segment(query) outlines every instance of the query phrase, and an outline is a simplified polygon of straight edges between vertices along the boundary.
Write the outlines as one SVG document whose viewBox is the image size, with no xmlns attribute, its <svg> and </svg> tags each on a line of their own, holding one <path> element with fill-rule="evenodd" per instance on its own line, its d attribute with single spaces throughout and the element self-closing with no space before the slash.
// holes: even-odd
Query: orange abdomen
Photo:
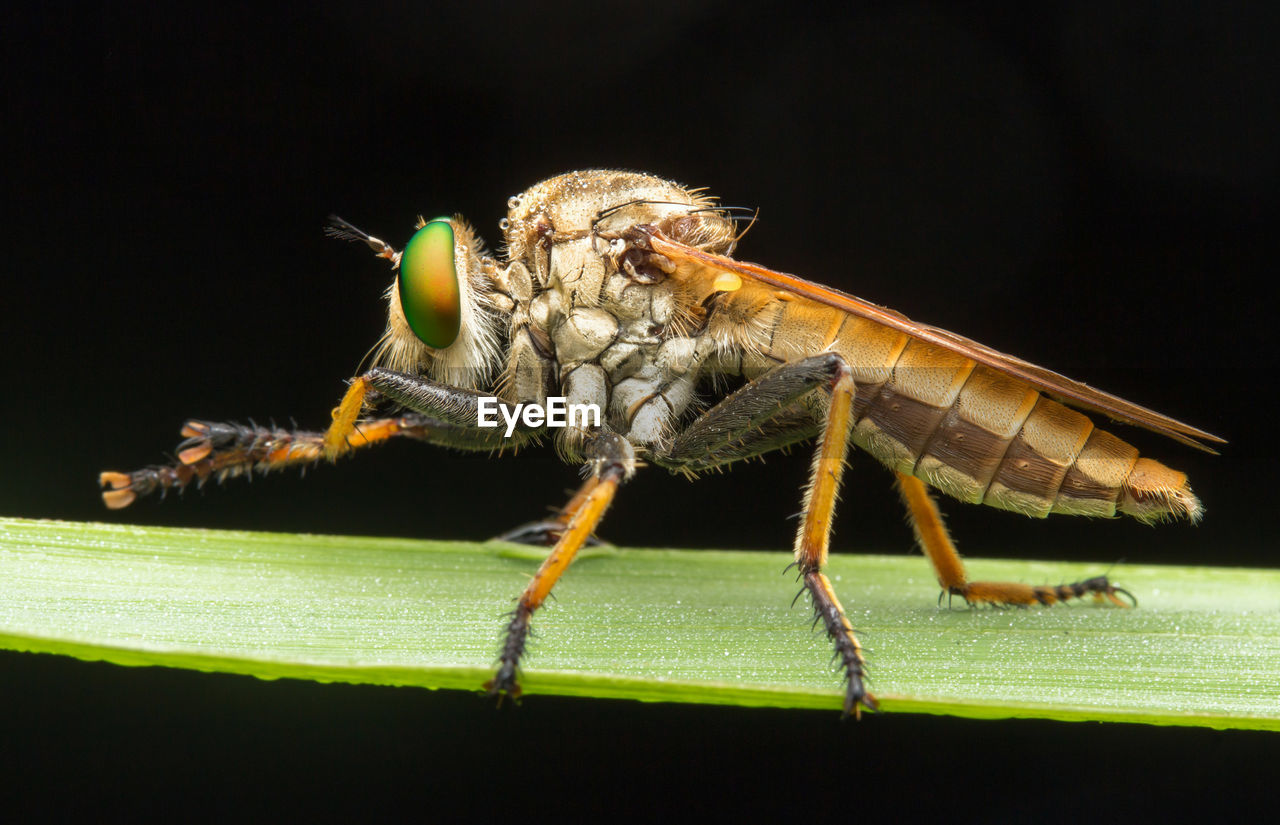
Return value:
<svg viewBox="0 0 1280 825">
<path fill-rule="evenodd" d="M 1110 517 L 1122 512 L 1150 522 L 1170 517 L 1198 518 L 1202 509 L 1183 475 L 1139 454 L 1137 449 L 1095 425 L 1090 418 L 1047 397 L 1028 384 L 951 351 L 928 344 L 874 322 L 804 301 L 782 301 L 769 319 L 770 342 L 766 355 L 786 362 L 828 349 L 840 353 L 852 367 L 857 385 L 852 441 L 892 469 L 914 476 L 952 497 L 1042 518 L 1052 513 Z"/>
</svg>

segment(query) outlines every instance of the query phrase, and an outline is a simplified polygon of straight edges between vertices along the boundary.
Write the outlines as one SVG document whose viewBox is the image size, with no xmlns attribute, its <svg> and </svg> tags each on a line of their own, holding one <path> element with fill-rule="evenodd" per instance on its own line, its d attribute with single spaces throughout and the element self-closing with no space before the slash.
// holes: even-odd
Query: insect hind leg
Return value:
<svg viewBox="0 0 1280 825">
<path fill-rule="evenodd" d="M 1033 586 L 1015 582 L 969 581 L 963 561 L 954 547 L 936 504 L 923 481 L 913 476 L 895 471 L 897 489 L 907 509 L 910 521 L 922 550 L 931 562 L 944 595 L 949 599 L 959 595 L 968 605 L 1015 606 L 1051 605 L 1088 596 L 1122 607 L 1136 606 L 1136 599 L 1128 591 L 1114 586 L 1105 575 L 1057 586 Z"/>
<path fill-rule="evenodd" d="M 821 433 L 804 499 L 804 517 L 795 545 L 795 562 L 818 619 L 831 639 L 846 678 L 844 711 L 857 716 L 863 708 L 876 709 L 876 700 L 865 688 L 865 664 L 861 646 L 825 572 L 832 518 L 849 443 L 855 387 L 851 369 L 839 353 L 825 353 L 782 366 L 737 391 L 691 423 L 675 437 L 668 449 L 653 457 L 653 462 L 674 471 L 690 473 L 709 469 L 781 448 Z M 829 393 L 830 404 L 820 416 L 805 403 L 813 392 Z"/>
<path fill-rule="evenodd" d="M 803 581 L 811 596 L 815 611 L 832 641 L 846 678 L 844 713 L 859 716 L 862 708 L 876 709 L 877 701 L 865 688 L 865 662 L 860 644 L 827 576 L 822 572 L 828 557 L 832 519 L 846 460 L 853 420 L 852 408 L 856 389 L 851 369 L 841 356 L 834 353 L 826 356 L 831 372 L 828 382 L 830 400 L 804 499 L 804 518 L 796 539 L 795 557 Z"/>
</svg>

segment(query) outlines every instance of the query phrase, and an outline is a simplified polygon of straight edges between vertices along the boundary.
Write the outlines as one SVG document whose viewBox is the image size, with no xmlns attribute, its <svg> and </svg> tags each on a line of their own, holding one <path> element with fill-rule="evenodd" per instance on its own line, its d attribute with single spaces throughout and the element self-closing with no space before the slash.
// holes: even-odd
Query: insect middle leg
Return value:
<svg viewBox="0 0 1280 825">
<path fill-rule="evenodd" d="M 478 427 L 478 405 L 481 393 L 448 386 L 418 376 L 376 368 L 353 380 L 341 403 L 333 412 L 333 423 L 325 439 L 326 454 L 333 458 L 349 449 L 353 437 L 365 424 L 356 422 L 370 394 L 386 396 L 411 409 L 432 416 L 432 420 L 447 419 L 433 433 L 435 442 L 465 449 L 498 449 L 517 446 L 534 436 L 534 431 L 518 427 L 508 439 L 502 427 Z M 523 525 L 497 537 L 498 539 L 528 544 L 551 545 L 561 537 L 571 518 L 599 479 L 590 478 L 568 504 L 551 518 Z M 594 537 L 588 536 L 587 543 L 599 543 Z"/>
<path fill-rule="evenodd" d="M 583 445 L 583 456 L 592 475 L 562 512 L 566 518 L 565 527 L 551 552 L 521 595 L 507 628 L 495 675 L 485 686 L 492 694 L 517 698 L 521 694 L 518 672 L 527 644 L 533 613 L 542 605 L 561 576 L 587 541 L 614 498 L 618 485 L 634 473 L 635 451 L 626 440 L 612 431 L 602 429 L 591 434 Z M 480 393 L 447 386 L 421 377 L 375 368 L 354 380 L 342 402 L 334 412 L 334 421 L 326 437 L 326 444 L 336 456 L 344 449 L 368 393 L 372 390 L 413 410 L 463 426 L 476 427 Z M 524 431 L 522 437 L 532 438 L 532 431 Z M 494 427 L 485 433 L 501 432 Z"/>
<path fill-rule="evenodd" d="M 520 596 L 507 628 L 495 675 L 486 685 L 491 694 L 518 698 L 522 692 L 518 680 L 518 671 L 526 649 L 533 614 L 545 601 L 560 578 L 589 538 L 614 498 L 618 486 L 634 472 L 635 461 L 634 450 L 624 438 L 610 431 L 600 431 L 588 438 L 582 449 L 592 475 L 562 512 L 566 514 L 565 527 L 554 547 Z"/>
<path fill-rule="evenodd" d="M 566 504 L 549 517 L 520 525 L 495 537 L 496 540 L 536 546 L 553 546 L 561 537 L 570 524 L 574 515 L 587 500 L 593 490 L 599 483 L 599 478 L 593 475 L 589 477 Z M 591 535 L 587 540 L 587 544 L 600 544 L 600 540 Z"/>
<path fill-rule="evenodd" d="M 860 644 L 824 570 L 828 555 L 832 517 L 848 450 L 855 386 L 851 369 L 840 354 L 826 353 L 783 366 L 734 393 L 692 423 L 674 439 L 672 446 L 653 461 L 672 470 L 690 473 L 749 457 L 821 433 L 803 503 L 804 518 L 795 543 L 795 561 L 805 588 L 809 591 L 817 616 L 834 644 L 846 677 L 845 712 L 858 715 L 863 707 L 874 709 L 877 702 L 864 686 L 865 664 Z M 829 395 L 829 403 L 817 428 L 804 400 L 816 390 Z"/>
<path fill-rule="evenodd" d="M 1013 582 L 969 581 L 964 564 L 953 544 L 936 505 L 923 480 L 895 471 L 897 487 L 922 550 L 929 559 L 944 593 L 949 596 L 961 596 L 968 604 L 1018 605 L 1050 605 L 1070 599 L 1093 595 L 1097 600 L 1105 599 L 1118 606 L 1127 607 L 1135 605 L 1136 601 L 1129 592 L 1112 585 L 1106 575 L 1058 586 L 1033 586 Z"/>
</svg>

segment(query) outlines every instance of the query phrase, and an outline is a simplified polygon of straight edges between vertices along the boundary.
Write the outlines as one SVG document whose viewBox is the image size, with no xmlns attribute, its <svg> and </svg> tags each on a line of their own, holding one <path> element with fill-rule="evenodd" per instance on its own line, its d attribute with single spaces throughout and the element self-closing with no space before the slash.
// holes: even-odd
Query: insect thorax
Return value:
<svg viewBox="0 0 1280 825">
<path fill-rule="evenodd" d="M 598 404 L 610 428 L 624 435 L 640 449 L 663 440 L 692 402 L 704 365 L 717 348 L 705 328 L 701 298 L 650 262 L 618 256 L 620 234 L 637 225 L 661 225 L 717 252 L 728 252 L 734 239 L 732 222 L 712 207 L 711 200 L 662 179 L 633 173 L 598 171 L 573 173 L 546 181 L 512 199 L 505 227 L 510 263 L 505 275 L 516 305 L 511 324 L 511 347 L 506 390 L 511 400 L 543 402 L 548 394 L 564 395 L 568 404 Z M 583 433 L 568 428 L 558 434 L 560 450 L 574 456 Z"/>
</svg>

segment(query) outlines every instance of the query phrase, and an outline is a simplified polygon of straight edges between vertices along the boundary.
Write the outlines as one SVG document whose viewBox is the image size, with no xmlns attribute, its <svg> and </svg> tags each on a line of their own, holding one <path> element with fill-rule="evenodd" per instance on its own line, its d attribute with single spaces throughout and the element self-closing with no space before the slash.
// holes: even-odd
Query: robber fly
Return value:
<svg viewBox="0 0 1280 825">
<path fill-rule="evenodd" d="M 402 251 L 335 218 L 329 234 L 364 243 L 393 266 L 388 325 L 371 369 L 352 380 L 325 433 L 189 420 L 173 464 L 100 476 L 106 506 L 124 508 L 140 496 L 247 473 L 330 460 L 389 439 L 405 437 L 462 449 L 487 451 L 529 443 L 551 433 L 564 461 L 583 465 L 586 481 L 557 515 L 520 531 L 518 539 L 555 545 L 520 597 L 506 630 L 490 692 L 518 697 L 518 673 L 534 614 L 594 530 L 619 488 L 643 462 L 691 476 L 811 439 L 817 443 L 794 549 L 796 569 L 846 675 L 845 712 L 876 707 L 864 684 L 864 659 L 854 631 L 825 572 L 832 516 L 850 441 L 888 466 L 944 593 L 974 604 L 1045 605 L 1086 596 L 1124 606 L 1133 598 L 1102 576 L 1056 587 L 969 580 L 928 490 L 1041 518 L 1053 513 L 1109 517 L 1121 513 L 1149 522 L 1200 518 L 1203 509 L 1182 474 L 1146 457 L 1074 408 L 1140 426 L 1203 450 L 1221 438 L 985 346 L 830 288 L 729 257 L 740 236 L 734 214 L 700 191 L 637 172 L 576 171 L 544 181 L 508 201 L 504 261 L 488 255 L 474 231 L 459 217 L 422 221 Z M 555 423 L 528 411 L 556 400 L 599 414 Z M 392 416 L 365 415 L 380 401 L 395 405 Z M 491 425 L 499 412 L 507 426 Z"/>
</svg>

